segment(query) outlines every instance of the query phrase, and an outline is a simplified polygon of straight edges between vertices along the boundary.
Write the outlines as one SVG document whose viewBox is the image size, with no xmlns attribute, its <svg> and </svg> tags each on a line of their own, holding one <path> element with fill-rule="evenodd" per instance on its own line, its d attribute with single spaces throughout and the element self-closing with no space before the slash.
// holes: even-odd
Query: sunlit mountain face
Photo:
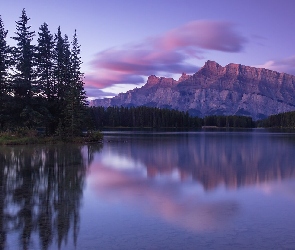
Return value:
<svg viewBox="0 0 295 250">
<path fill-rule="evenodd" d="M 262 68 L 258 68 L 231 63 L 223 67 L 214 61 L 207 61 L 194 75 L 182 75 L 179 80 L 151 75 L 148 79 L 145 85 L 140 88 L 136 88 L 125 93 L 121 93 L 113 98 L 98 99 L 92 101 L 90 105 L 107 107 L 112 106 L 143 106 L 174 109 L 182 111 L 188 111 L 191 115 L 201 117 L 213 115 L 236 115 L 251 116 L 254 120 L 265 118 L 270 115 L 294 110 L 295 102 L 294 96 L 295 92 L 294 84 L 295 76 Z"/>
</svg>

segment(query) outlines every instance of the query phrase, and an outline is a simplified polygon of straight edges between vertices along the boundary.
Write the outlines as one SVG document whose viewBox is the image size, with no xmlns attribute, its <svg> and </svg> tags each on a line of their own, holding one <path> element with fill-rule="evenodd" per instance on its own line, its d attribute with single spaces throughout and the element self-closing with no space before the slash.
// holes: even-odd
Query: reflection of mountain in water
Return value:
<svg viewBox="0 0 295 250">
<path fill-rule="evenodd" d="M 2 147 L 0 151 L 0 189 L 1 194 L 0 201 L 0 249 L 7 248 L 6 244 L 8 234 L 12 232 L 16 233 L 19 237 L 21 249 L 30 249 L 34 237 L 38 236 L 43 250 L 47 249 L 54 240 L 60 249 L 62 244 L 66 243 L 70 230 L 73 234 L 74 245 L 76 241 L 79 225 L 79 211 L 86 170 L 88 165 L 91 160 L 91 153 L 87 157 L 83 157 L 83 152 L 86 148 L 68 145 L 66 147 L 60 146 Z"/>
<path fill-rule="evenodd" d="M 228 187 L 235 188 L 240 186 L 264 182 L 286 178 L 295 177 L 295 163 L 294 144 L 290 135 L 258 133 L 197 133 L 191 134 L 159 136 L 137 139 L 125 136 L 122 140 L 128 140 L 124 147 L 130 157 L 144 163 L 149 177 L 164 174 L 170 174 L 177 169 L 182 179 L 190 176 L 201 183 L 206 190 L 215 188 L 219 185 L 223 184 Z M 131 142 L 136 140 L 136 144 Z"/>
</svg>

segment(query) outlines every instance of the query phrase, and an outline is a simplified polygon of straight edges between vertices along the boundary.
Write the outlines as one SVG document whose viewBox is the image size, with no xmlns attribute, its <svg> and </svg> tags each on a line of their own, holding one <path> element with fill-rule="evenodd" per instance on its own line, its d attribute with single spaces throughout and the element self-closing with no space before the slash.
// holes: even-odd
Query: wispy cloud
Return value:
<svg viewBox="0 0 295 250">
<path fill-rule="evenodd" d="M 115 96 L 116 94 L 108 92 L 106 92 L 98 88 L 94 87 L 85 87 L 86 95 L 87 95 L 89 99 L 104 97 L 105 97 L 109 96 L 107 97 Z"/>
<path fill-rule="evenodd" d="M 228 52 L 237 52 L 242 51 L 243 45 L 246 41 L 246 39 L 234 31 L 234 25 L 228 22 L 216 21 L 200 20 L 202 21 L 196 21 L 190 22 L 182 26 L 172 30 L 168 32 L 161 37 L 154 39 L 159 48 L 171 50 L 180 49 L 187 53 L 189 49 L 193 48 L 209 50 L 214 50 Z"/>
<path fill-rule="evenodd" d="M 91 63 L 94 73 L 86 79 L 86 85 L 101 88 L 105 88 L 114 84 L 141 84 L 144 80 L 143 76 L 162 73 L 171 74 L 178 74 L 184 72 L 191 74 L 197 72 L 198 66 L 192 64 L 190 61 L 195 58 L 199 59 L 204 58 L 204 51 L 213 50 L 227 52 L 241 52 L 247 40 L 234 30 L 234 24 L 228 22 L 203 20 L 201 21 L 193 21 L 169 31 L 160 36 L 147 38 L 139 43 L 126 45 L 119 48 L 111 48 L 100 52 L 95 55 L 95 59 Z"/>
<path fill-rule="evenodd" d="M 272 60 L 268 61 L 261 65 L 257 65 L 254 67 L 264 68 L 271 69 L 269 70 L 274 70 L 279 72 L 286 73 L 290 74 L 295 75 L 295 55 L 292 56 L 287 58 L 276 60 Z"/>
</svg>

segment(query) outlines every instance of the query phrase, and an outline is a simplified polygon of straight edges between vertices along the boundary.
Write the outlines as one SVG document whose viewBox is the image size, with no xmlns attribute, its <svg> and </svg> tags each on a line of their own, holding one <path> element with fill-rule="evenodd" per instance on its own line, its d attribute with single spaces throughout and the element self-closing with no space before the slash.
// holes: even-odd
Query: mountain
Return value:
<svg viewBox="0 0 295 250">
<path fill-rule="evenodd" d="M 243 115 L 250 116 L 254 119 L 261 119 L 273 114 L 295 110 L 295 76 L 262 68 L 258 68 L 231 63 L 224 67 L 213 61 L 207 61 L 203 67 L 193 75 L 187 75 L 183 73 L 178 82 L 172 78 L 157 77 L 153 75 L 148 77 L 147 83 L 140 88 L 136 88 L 125 93 L 121 93 L 113 98 L 98 99 L 91 102 L 92 106 L 145 106 L 176 109 L 182 111 L 187 111 L 192 115 L 196 115 L 202 117 L 210 115 Z"/>
</svg>

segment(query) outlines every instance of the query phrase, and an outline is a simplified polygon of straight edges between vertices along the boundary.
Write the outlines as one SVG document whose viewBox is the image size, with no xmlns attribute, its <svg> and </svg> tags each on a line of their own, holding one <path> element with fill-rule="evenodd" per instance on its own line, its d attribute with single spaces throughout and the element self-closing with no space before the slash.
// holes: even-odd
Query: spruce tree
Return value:
<svg viewBox="0 0 295 250">
<path fill-rule="evenodd" d="M 64 101 L 71 87 L 72 81 L 72 73 L 71 56 L 71 52 L 70 43 L 67 35 L 64 35 L 63 44 L 63 54 L 62 81 L 63 88 L 62 97 L 62 101 Z"/>
<path fill-rule="evenodd" d="M 58 31 L 56 35 L 55 36 L 54 59 L 54 76 L 57 95 L 58 101 L 61 102 L 64 100 L 66 84 L 67 82 L 68 69 L 67 71 L 69 59 L 65 57 L 69 56 L 69 43 L 66 36 L 63 38 L 60 27 L 58 27 Z"/>
<path fill-rule="evenodd" d="M 72 137 L 81 134 L 82 130 L 83 122 L 85 120 L 86 110 L 86 95 L 84 89 L 83 74 L 81 71 L 81 65 L 82 63 L 80 55 L 80 46 L 78 43 L 76 31 L 75 30 L 69 59 L 68 56 L 64 57 L 71 60 L 70 61 L 66 60 L 65 62 L 70 68 L 66 67 L 66 72 L 64 73 L 69 73 L 66 78 L 67 82 L 65 90 L 66 90 L 65 95 L 63 114 L 63 121 L 64 131 L 66 135 Z M 65 50 L 66 56 L 69 50 L 67 50 L 67 46 Z M 67 37 L 65 37 L 64 41 L 67 41 Z"/>
<path fill-rule="evenodd" d="M 5 123 L 9 126 L 26 126 L 32 128 L 38 126 L 45 126 L 48 134 L 52 134 L 57 131 L 66 136 L 75 136 L 81 134 L 86 112 L 86 95 L 84 89 L 83 74 L 81 71 L 80 45 L 78 43 L 77 35 L 75 30 L 73 41 L 70 43 L 67 35 L 62 36 L 60 26 L 54 38 L 50 32 L 46 23 L 44 23 L 40 26 L 38 34 L 37 45 L 32 44 L 35 33 L 28 24 L 30 19 L 23 8 L 19 21 L 16 21 L 16 29 L 15 36 L 10 37 L 16 41 L 16 45 L 10 48 L 6 43 L 7 32 L 4 28 L 2 20 L 0 15 L 0 129 L 3 129 Z M 5 108 L 4 103 L 8 104 Z M 7 110 L 6 114 L 3 113 Z"/>
<path fill-rule="evenodd" d="M 63 130 L 62 127 L 62 114 L 64 90 L 63 74 L 64 64 L 64 40 L 61 33 L 61 29 L 59 25 L 56 35 L 55 33 L 53 55 L 53 68 L 54 88 L 55 98 L 53 110 L 52 112 L 54 121 L 53 122 L 51 130 L 55 132 L 58 130 L 58 134 L 61 134 Z"/>
<path fill-rule="evenodd" d="M 5 30 L 4 25 L 2 21 L 1 14 L 0 16 L 0 96 L 2 96 L 8 93 L 9 89 L 8 80 L 9 58 L 9 46 L 7 45 L 6 38 L 8 32 L 9 31 Z"/>
<path fill-rule="evenodd" d="M 86 93 L 84 90 L 84 80 L 83 82 L 84 75 L 81 71 L 81 67 L 82 63 L 80 53 L 80 46 L 78 42 L 76 29 L 73 37 L 71 55 L 71 77 L 72 97 L 72 101 L 75 101 L 76 103 L 75 111 L 73 116 L 71 117 L 74 117 L 72 126 L 76 128 L 77 130 L 81 130 L 83 125 L 83 120 L 84 122 L 86 112 L 85 111 L 87 105 L 86 98 Z"/>
<path fill-rule="evenodd" d="M 22 14 L 19 21 L 16 22 L 16 36 L 12 37 L 18 44 L 13 48 L 12 52 L 13 60 L 13 82 L 14 94 L 16 97 L 25 98 L 25 104 L 30 106 L 30 102 L 36 90 L 34 88 L 34 79 L 35 75 L 34 68 L 34 57 L 35 47 L 32 42 L 35 32 L 30 30 L 31 26 L 27 25 L 30 18 L 27 17 L 25 9 L 23 9 Z"/>
<path fill-rule="evenodd" d="M 9 68 L 9 51 L 10 49 L 8 45 L 7 46 L 6 37 L 8 32 L 4 27 L 1 16 L 0 17 L 0 129 L 3 129 L 5 123 L 8 119 L 10 115 L 9 116 L 8 107 L 9 107 L 8 103 L 11 98 L 9 98 L 8 94 L 10 89 L 9 86 L 8 72 Z"/>
<path fill-rule="evenodd" d="M 40 92 L 43 97 L 50 101 L 54 98 L 55 94 L 55 89 L 53 75 L 53 68 L 54 64 L 53 59 L 53 55 L 54 43 L 53 36 L 50 32 L 46 23 L 43 23 L 39 29 L 38 36 L 39 34 L 38 41 L 36 59 L 36 65 L 37 63 L 36 71 L 38 82 L 39 87 L 40 85 Z"/>
</svg>

